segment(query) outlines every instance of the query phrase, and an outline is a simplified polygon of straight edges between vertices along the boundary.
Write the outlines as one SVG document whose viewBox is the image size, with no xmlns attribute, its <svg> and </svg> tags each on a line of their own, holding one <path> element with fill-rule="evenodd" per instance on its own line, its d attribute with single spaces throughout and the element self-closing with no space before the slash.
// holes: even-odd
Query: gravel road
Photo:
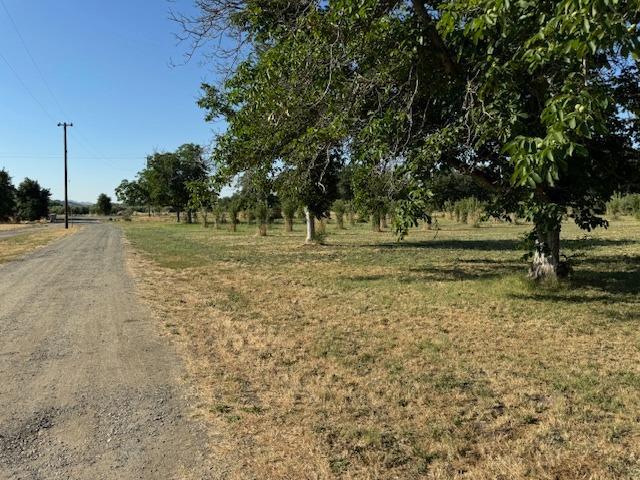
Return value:
<svg viewBox="0 0 640 480">
<path fill-rule="evenodd" d="M 189 400 L 179 379 L 184 372 L 172 347 L 160 337 L 148 311 L 136 300 L 133 283 L 125 268 L 122 235 L 117 225 L 86 225 L 80 231 L 16 261 L 0 266 L 0 479 L 204 479 L 212 477 L 206 456 L 207 439 L 204 428 L 189 417 Z"/>
</svg>

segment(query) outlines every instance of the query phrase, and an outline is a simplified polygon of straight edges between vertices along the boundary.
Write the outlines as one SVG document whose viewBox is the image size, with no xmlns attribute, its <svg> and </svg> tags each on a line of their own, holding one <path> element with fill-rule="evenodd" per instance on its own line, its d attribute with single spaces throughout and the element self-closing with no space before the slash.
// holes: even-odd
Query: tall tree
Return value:
<svg viewBox="0 0 640 480">
<path fill-rule="evenodd" d="M 48 216 L 49 210 L 49 200 L 51 195 L 49 190 L 42 188 L 38 182 L 29 178 L 25 178 L 20 184 L 16 192 L 17 208 L 18 217 L 24 220 L 34 221 Z"/>
<path fill-rule="evenodd" d="M 103 193 L 98 196 L 96 204 L 96 209 L 98 214 L 106 216 L 111 214 L 113 207 L 111 198 Z"/>
<path fill-rule="evenodd" d="M 180 221 L 180 213 L 186 209 L 189 223 L 191 222 L 191 211 L 187 209 L 190 196 L 187 186 L 188 182 L 195 181 L 205 181 L 208 175 L 208 168 L 204 158 L 202 147 L 192 144 L 184 144 L 174 152 L 155 153 L 147 158 L 147 168 L 142 172 L 141 177 L 148 186 L 151 202 L 156 205 L 164 205 L 172 207 L 175 211 L 177 220 Z"/>
<path fill-rule="evenodd" d="M 0 172 L 0 221 L 7 221 L 9 218 L 14 216 L 16 212 L 16 190 L 8 173 L 3 168 Z"/>
<path fill-rule="evenodd" d="M 208 228 L 208 212 L 212 210 L 217 203 L 218 195 L 218 189 L 212 180 L 208 178 L 205 180 L 194 180 L 187 182 L 187 189 L 190 196 L 188 204 L 189 209 L 192 210 L 201 212 L 203 219 L 203 224 L 204 228 Z"/>
</svg>

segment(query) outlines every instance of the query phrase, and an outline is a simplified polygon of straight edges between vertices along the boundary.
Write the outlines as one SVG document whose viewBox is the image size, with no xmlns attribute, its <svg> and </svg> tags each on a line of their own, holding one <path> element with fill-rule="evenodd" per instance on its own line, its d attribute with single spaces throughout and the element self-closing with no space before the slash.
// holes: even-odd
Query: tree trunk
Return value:
<svg viewBox="0 0 640 480">
<path fill-rule="evenodd" d="M 305 243 L 314 243 L 316 235 L 315 230 L 315 219 L 313 215 L 308 208 L 305 208 L 306 226 L 306 238 Z"/>
<path fill-rule="evenodd" d="M 203 222 L 204 228 L 207 228 L 208 226 L 207 210 L 205 209 L 203 209 L 202 212 L 203 218 Z"/>
<path fill-rule="evenodd" d="M 148 208 L 148 216 L 151 217 L 151 205 L 149 205 Z"/>
<path fill-rule="evenodd" d="M 566 276 L 566 266 L 560 262 L 560 224 L 554 228 L 550 230 L 545 229 L 539 226 L 536 227 L 536 236 L 534 257 L 529 272 L 529 278 L 536 280 L 551 280 Z"/>
<path fill-rule="evenodd" d="M 376 232 L 381 232 L 380 225 L 380 221 L 381 217 L 379 212 L 376 212 L 371 215 L 371 223 L 372 231 L 378 233 Z"/>
<path fill-rule="evenodd" d="M 236 232 L 237 230 L 237 221 L 235 219 L 231 222 L 230 227 L 230 231 L 232 232 Z"/>
<path fill-rule="evenodd" d="M 387 218 L 386 214 L 382 215 L 381 216 L 381 228 L 383 229 L 388 229 Z"/>
<path fill-rule="evenodd" d="M 193 223 L 193 219 L 191 210 L 187 210 L 187 224 L 191 224 Z"/>
<path fill-rule="evenodd" d="M 177 223 L 180 223 L 180 210 L 178 210 L 176 211 L 177 219 Z"/>
<path fill-rule="evenodd" d="M 293 231 L 293 218 L 285 215 L 284 220 L 285 232 L 289 233 Z"/>
</svg>

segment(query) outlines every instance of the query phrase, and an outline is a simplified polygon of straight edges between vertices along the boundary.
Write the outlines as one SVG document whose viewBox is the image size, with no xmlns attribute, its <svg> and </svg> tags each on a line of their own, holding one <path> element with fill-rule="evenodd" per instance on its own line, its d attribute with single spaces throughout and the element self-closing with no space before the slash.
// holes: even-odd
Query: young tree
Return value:
<svg viewBox="0 0 640 480">
<path fill-rule="evenodd" d="M 242 199 L 238 194 L 234 194 L 233 196 L 223 199 L 227 214 L 228 214 L 230 223 L 230 231 L 236 232 L 239 221 L 238 217 L 243 208 L 243 203 Z"/>
<path fill-rule="evenodd" d="M 38 220 L 49 215 L 49 200 L 51 195 L 49 190 L 41 187 L 37 181 L 27 178 L 20 184 L 16 192 L 17 213 L 19 218 L 31 221 Z"/>
<path fill-rule="evenodd" d="M 255 216 L 258 225 L 257 236 L 266 236 L 269 219 L 270 208 L 275 202 L 275 198 L 272 192 L 273 184 L 273 180 L 269 171 L 265 168 L 255 168 L 245 172 L 240 181 L 240 194 L 243 200 L 244 207 L 250 210 Z"/>
<path fill-rule="evenodd" d="M 0 172 L 0 221 L 7 221 L 9 218 L 14 216 L 16 212 L 16 190 L 8 173 L 3 168 Z"/>
<path fill-rule="evenodd" d="M 207 217 L 209 211 L 213 209 L 217 202 L 218 194 L 214 184 L 210 178 L 206 180 L 195 180 L 187 182 L 187 186 L 190 196 L 188 206 L 190 210 L 199 211 L 202 213 L 203 219 L 203 224 L 204 228 L 208 228 Z"/>
<path fill-rule="evenodd" d="M 111 214 L 113 208 L 112 201 L 110 197 L 103 193 L 98 196 L 96 204 L 96 210 L 98 214 L 102 215 L 107 216 Z"/>
<path fill-rule="evenodd" d="M 352 178 L 352 183 L 354 194 L 354 206 L 361 214 L 370 216 L 372 231 L 377 232 L 381 232 L 386 223 L 385 217 L 389 209 L 389 204 L 394 194 L 393 176 L 391 172 L 385 171 L 384 168 L 373 168 L 366 166 L 355 169 Z"/>
<path fill-rule="evenodd" d="M 347 210 L 347 204 L 343 199 L 339 199 L 333 202 L 332 209 L 335 214 L 338 229 L 344 229 L 344 217 Z"/>
</svg>

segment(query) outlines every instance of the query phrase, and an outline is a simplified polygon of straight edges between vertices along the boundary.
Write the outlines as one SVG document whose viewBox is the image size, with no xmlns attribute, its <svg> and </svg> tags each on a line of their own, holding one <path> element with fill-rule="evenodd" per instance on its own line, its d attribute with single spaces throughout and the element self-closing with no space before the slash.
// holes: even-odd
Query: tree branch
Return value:
<svg viewBox="0 0 640 480">
<path fill-rule="evenodd" d="M 445 70 L 445 72 L 451 75 L 460 73 L 461 71 L 460 65 L 456 62 L 448 50 L 445 44 L 437 30 L 434 20 L 430 14 L 428 13 L 422 0 L 412 0 L 413 8 L 417 16 L 421 21 L 424 27 L 425 31 L 432 46 L 436 49 L 436 53 L 440 60 Z"/>
</svg>

